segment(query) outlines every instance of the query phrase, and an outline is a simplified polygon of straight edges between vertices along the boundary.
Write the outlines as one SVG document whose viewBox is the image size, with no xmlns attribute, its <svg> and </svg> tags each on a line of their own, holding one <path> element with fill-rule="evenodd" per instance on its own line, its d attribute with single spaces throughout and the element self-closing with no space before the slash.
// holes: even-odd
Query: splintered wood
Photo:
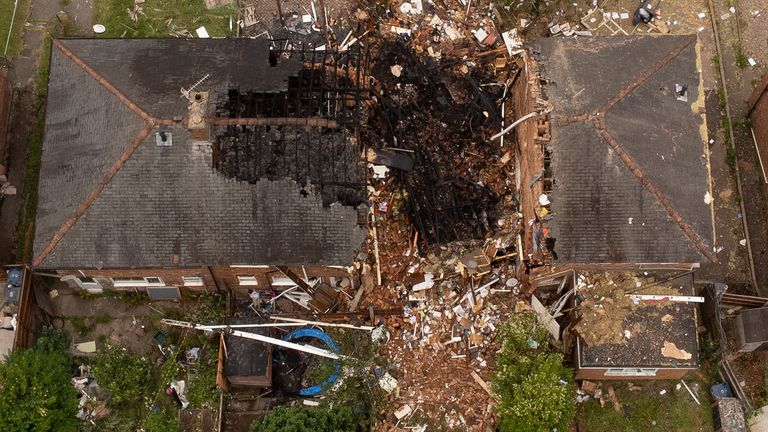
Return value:
<svg viewBox="0 0 768 432">
<path fill-rule="evenodd" d="M 495 428 L 495 414 L 492 408 L 498 402 L 489 384 L 493 371 L 493 356 L 500 346 L 495 339 L 496 331 L 506 320 L 517 302 L 512 291 L 519 285 L 515 276 L 514 255 L 519 221 L 513 217 L 505 220 L 496 236 L 485 241 L 451 243 L 429 249 L 426 257 L 422 257 L 417 246 L 418 235 L 409 223 L 404 209 L 407 204 L 407 196 L 394 182 L 384 181 L 374 189 L 370 197 L 375 213 L 376 238 L 369 236 L 367 265 L 360 265 L 363 292 L 351 301 L 359 311 L 367 308 L 388 309 L 403 305 L 404 314 L 381 318 L 391 334 L 390 339 L 382 344 L 382 352 L 394 366 L 386 371 L 397 381 L 397 390 L 390 391 L 391 409 L 382 429 L 407 426 L 411 415 L 398 420 L 393 413 L 400 407 L 409 406 L 436 421 L 452 428 L 482 431 Z M 378 242 L 378 260 L 381 266 L 381 285 L 371 288 L 375 283 L 375 242 Z"/>
<path fill-rule="evenodd" d="M 392 337 L 381 347 L 394 367 L 386 371 L 397 380 L 397 390 L 390 393 L 392 410 L 381 430 L 407 425 L 409 415 L 399 420 L 393 413 L 400 407 L 409 406 L 438 422 L 452 428 L 482 431 L 496 426 L 493 408 L 498 400 L 489 384 L 493 371 L 493 356 L 500 346 L 495 339 L 496 330 L 507 318 L 516 303 L 511 287 L 515 286 L 513 254 L 507 249 L 515 245 L 516 233 L 507 233 L 486 241 L 452 243 L 436 249 L 424 259 L 415 246 L 416 235 L 404 221 L 404 214 L 399 211 L 405 203 L 397 190 L 385 186 L 372 198 L 372 202 L 387 202 L 386 212 L 379 212 L 376 217 L 379 258 L 382 270 L 382 283 L 356 303 L 359 310 L 371 306 L 384 309 L 405 304 L 403 314 L 384 318 Z M 369 281 L 375 277 L 370 266 L 364 273 Z M 368 251 L 374 251 L 373 238 L 369 238 Z"/>
</svg>

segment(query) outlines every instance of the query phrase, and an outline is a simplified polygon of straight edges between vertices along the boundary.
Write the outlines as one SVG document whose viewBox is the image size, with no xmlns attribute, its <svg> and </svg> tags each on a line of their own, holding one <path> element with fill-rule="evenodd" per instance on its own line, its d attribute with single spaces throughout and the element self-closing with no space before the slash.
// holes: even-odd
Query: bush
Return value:
<svg viewBox="0 0 768 432">
<path fill-rule="evenodd" d="M 145 432 L 177 432 L 181 431 L 181 426 L 177 418 L 167 413 L 161 411 L 156 413 L 150 413 L 145 419 L 143 424 Z"/>
<path fill-rule="evenodd" d="M 136 404 L 140 402 L 145 393 L 148 379 L 151 375 L 150 363 L 147 359 L 131 354 L 121 347 L 113 345 L 106 345 L 103 351 L 96 356 L 92 366 L 92 375 L 100 386 L 109 390 L 111 394 L 109 402 L 111 406 L 118 406 L 122 404 Z"/>
<path fill-rule="evenodd" d="M 530 432 L 549 431 L 556 429 L 560 431 L 568 430 L 575 416 L 574 388 L 572 371 L 564 366 L 562 355 L 548 349 L 549 334 L 546 329 L 539 325 L 534 314 L 529 312 L 513 316 L 501 329 L 499 336 L 502 341 L 502 346 L 496 358 L 497 370 L 493 380 L 493 388 L 502 399 L 496 409 L 500 416 L 500 431 Z"/>
<path fill-rule="evenodd" d="M 261 422 L 257 421 L 251 424 L 250 432 L 353 432 L 357 430 L 357 421 L 350 407 L 338 405 L 331 407 L 324 405 L 322 406 L 305 408 L 301 406 L 293 406 L 289 407 L 279 406 L 272 410 Z"/>
<path fill-rule="evenodd" d="M 0 430 L 6 431 L 65 432 L 75 432 L 80 421 L 75 417 L 77 410 L 77 392 L 70 384 L 69 368 L 70 364 L 70 357 L 54 348 L 61 344 L 58 334 L 53 341 L 49 339 L 41 343 L 42 349 L 25 349 L 12 352 L 0 366 Z"/>
<path fill-rule="evenodd" d="M 36 342 L 35 349 L 46 352 L 61 352 L 65 351 L 70 347 L 71 339 L 65 331 L 53 329 L 43 329 Z"/>
<path fill-rule="evenodd" d="M 217 373 L 215 360 L 212 359 L 205 362 L 201 362 L 196 373 L 190 378 L 187 388 L 187 398 L 191 406 L 196 408 L 205 406 L 212 407 L 218 407 L 219 399 L 221 392 L 216 383 Z"/>
</svg>

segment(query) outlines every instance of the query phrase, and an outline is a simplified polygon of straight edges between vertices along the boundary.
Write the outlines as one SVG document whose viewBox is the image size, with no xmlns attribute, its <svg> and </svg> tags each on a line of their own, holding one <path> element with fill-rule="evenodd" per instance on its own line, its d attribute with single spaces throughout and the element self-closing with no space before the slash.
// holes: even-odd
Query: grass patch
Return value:
<svg viewBox="0 0 768 432">
<path fill-rule="evenodd" d="M 734 52 L 736 65 L 741 69 L 745 69 L 748 65 L 748 61 L 746 56 L 743 51 L 743 47 L 741 43 L 735 41 L 732 45 Z"/>
<path fill-rule="evenodd" d="M 639 382 L 641 390 L 631 391 L 624 382 L 602 383 L 603 391 L 607 396 L 607 385 L 612 385 L 622 406 L 622 412 L 616 412 L 610 401 L 606 401 L 605 407 L 601 407 L 598 401 L 591 400 L 583 404 L 587 430 L 591 432 L 616 431 L 660 432 L 681 431 L 690 432 L 713 430 L 710 402 L 706 385 L 700 383 L 701 389 L 698 396 L 702 405 L 697 405 L 684 388 L 676 390 L 677 381 L 659 381 L 657 382 Z M 665 396 L 658 393 L 661 389 L 667 389 Z M 687 381 L 690 387 L 693 382 Z"/>
<path fill-rule="evenodd" d="M 33 111 L 35 116 L 28 142 L 23 190 L 25 199 L 21 212 L 17 237 L 16 258 L 25 261 L 31 260 L 35 218 L 37 203 L 40 163 L 44 136 L 46 96 L 48 82 L 51 51 L 51 34 L 47 33 L 44 38 L 40 64 L 35 82 L 36 97 L 33 107 Z"/>
<path fill-rule="evenodd" d="M 139 306 L 149 301 L 147 294 L 140 292 L 129 291 L 127 292 L 120 292 L 119 296 L 120 300 L 126 303 L 129 307 L 134 308 Z"/>
<path fill-rule="evenodd" d="M 80 336 L 85 336 L 91 333 L 96 329 L 97 325 L 110 323 L 114 318 L 106 313 L 102 313 L 91 317 L 72 317 L 68 318 L 74 329 Z"/>
<path fill-rule="evenodd" d="M 69 320 L 73 327 L 76 332 L 81 336 L 85 336 L 91 333 L 97 325 L 88 318 L 82 317 L 71 317 L 67 320 Z"/>
<path fill-rule="evenodd" d="M 735 170 L 737 157 L 735 148 L 733 146 L 729 145 L 726 148 L 726 161 L 727 165 L 733 169 Z"/>
<path fill-rule="evenodd" d="M 9 39 L 9 30 L 11 26 L 11 20 L 13 16 L 14 0 L 0 0 L 0 56 L 2 54 L 8 41 L 8 48 L 6 56 L 10 58 L 18 55 L 22 47 L 22 36 L 24 24 L 24 18 L 27 14 L 31 0 L 18 0 L 16 15 L 13 21 L 13 28 Z"/>
<path fill-rule="evenodd" d="M 720 110 L 724 113 L 726 108 L 726 100 L 725 93 L 721 85 L 717 90 L 717 93 L 719 101 L 719 106 Z"/>
<path fill-rule="evenodd" d="M 233 33 L 229 30 L 230 16 L 234 22 L 237 18 L 237 10 L 232 6 L 222 6 L 209 10 L 205 8 L 203 0 L 179 0 L 147 1 L 136 14 L 137 20 L 132 20 L 126 10 L 131 9 L 136 11 L 133 0 L 94 0 L 94 8 L 93 23 L 105 25 L 107 31 L 98 37 L 117 38 L 153 38 L 170 37 L 175 34 L 188 32 L 190 36 L 195 36 L 195 29 L 204 26 L 210 36 L 215 37 L 229 36 Z"/>
</svg>

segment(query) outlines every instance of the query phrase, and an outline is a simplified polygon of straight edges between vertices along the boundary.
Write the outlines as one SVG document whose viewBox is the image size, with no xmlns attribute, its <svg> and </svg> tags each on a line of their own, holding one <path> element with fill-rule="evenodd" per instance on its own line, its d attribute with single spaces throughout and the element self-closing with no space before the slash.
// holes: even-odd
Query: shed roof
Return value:
<svg viewBox="0 0 768 432">
<path fill-rule="evenodd" d="M 541 54 L 541 77 L 546 83 L 543 88 L 553 107 L 551 115 L 552 140 L 549 145 L 554 186 L 550 196 L 554 218 L 548 222 L 551 237 L 557 240 L 555 250 L 561 263 L 694 263 L 713 257 L 713 218 L 711 202 L 705 202 L 705 195 L 711 193 L 705 121 L 702 113 L 703 95 L 699 73 L 700 64 L 695 35 L 687 36 L 620 36 L 580 38 L 550 38 L 539 41 L 533 48 Z M 687 87 L 687 102 L 676 99 L 677 84 Z"/>
<path fill-rule="evenodd" d="M 191 40 L 99 40 L 53 40 L 44 142 L 41 164 L 33 266 L 44 268 L 135 268 L 246 264 L 288 264 L 349 265 L 366 234 L 358 223 L 358 212 L 352 203 L 329 202 L 312 175 L 293 176 L 274 173 L 242 179 L 215 169 L 213 143 L 196 139 L 180 120 L 187 116 L 188 102 L 179 91 L 208 76 L 197 89 L 208 91 L 214 104 L 223 104 L 230 90 L 275 93 L 286 92 L 290 78 L 296 76 L 304 65 L 297 59 L 282 59 L 274 67 L 269 64 L 269 41 L 241 39 Z M 172 146 L 157 146 L 155 134 L 162 130 L 172 134 Z M 240 126 L 210 127 L 211 135 L 233 130 Z M 240 130 L 253 136 L 254 128 L 242 126 Z M 364 184 L 348 186 L 364 191 Z M 346 128 L 333 136 L 345 137 Z"/>
<path fill-rule="evenodd" d="M 582 274 L 587 285 L 579 291 L 583 299 L 579 307 L 582 318 L 576 327 L 581 334 L 577 340 L 580 367 L 637 368 L 695 368 L 699 365 L 696 314 L 696 304 L 665 301 L 658 302 L 642 301 L 635 303 L 627 294 L 641 286 L 636 294 L 688 296 L 693 295 L 693 275 L 689 272 L 680 273 L 656 271 L 648 274 L 634 274 L 627 272 L 617 272 Z M 674 358 L 662 353 L 665 344 L 674 344 L 674 348 L 690 354 L 690 359 Z"/>
</svg>

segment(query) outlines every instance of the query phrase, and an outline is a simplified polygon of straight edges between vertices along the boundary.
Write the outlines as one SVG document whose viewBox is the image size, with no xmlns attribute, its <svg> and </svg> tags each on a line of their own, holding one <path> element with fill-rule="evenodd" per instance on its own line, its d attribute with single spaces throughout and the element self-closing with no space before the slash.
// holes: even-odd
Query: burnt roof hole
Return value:
<svg viewBox="0 0 768 432">
<path fill-rule="evenodd" d="M 300 194 L 305 198 L 309 196 L 309 192 L 307 192 L 303 187 L 300 191 Z"/>
</svg>

